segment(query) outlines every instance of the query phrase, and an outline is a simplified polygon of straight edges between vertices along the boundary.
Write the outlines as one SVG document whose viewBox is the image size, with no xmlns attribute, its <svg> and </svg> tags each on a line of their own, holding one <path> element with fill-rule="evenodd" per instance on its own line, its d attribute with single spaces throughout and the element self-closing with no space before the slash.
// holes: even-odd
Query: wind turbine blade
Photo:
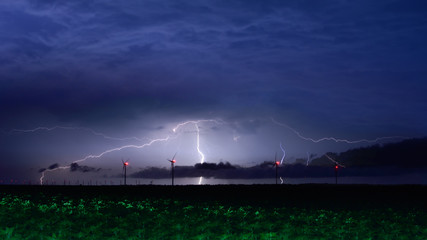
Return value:
<svg viewBox="0 0 427 240">
<path fill-rule="evenodd" d="M 176 152 L 171 160 L 174 160 L 177 153 L 178 152 Z"/>
<path fill-rule="evenodd" d="M 326 154 L 325 155 L 328 159 L 336 164 L 341 167 L 345 168 L 345 166 L 341 164 Z"/>
</svg>

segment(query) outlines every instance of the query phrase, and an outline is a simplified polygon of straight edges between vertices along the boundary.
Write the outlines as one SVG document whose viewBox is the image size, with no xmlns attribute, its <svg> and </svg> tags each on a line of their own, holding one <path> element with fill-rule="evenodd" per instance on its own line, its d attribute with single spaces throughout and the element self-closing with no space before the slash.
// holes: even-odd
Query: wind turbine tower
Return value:
<svg viewBox="0 0 427 240">
<path fill-rule="evenodd" d="M 275 158 L 274 162 L 273 167 L 275 167 L 275 182 L 277 186 L 278 183 L 278 168 L 280 164 L 279 160 L 278 162 L 277 159 L 277 153 L 276 151 Z"/>
<path fill-rule="evenodd" d="M 126 162 L 122 160 L 123 166 L 123 171 L 122 169 L 124 176 L 124 185 L 126 185 L 126 169 L 129 164 L 127 160 Z"/>
<path fill-rule="evenodd" d="M 176 152 L 172 159 L 168 159 L 168 160 L 171 164 L 171 172 L 172 182 L 172 186 L 174 186 L 174 165 L 176 162 L 176 158 L 175 160 Z"/>
<path fill-rule="evenodd" d="M 339 166 L 336 162 L 335 164 L 335 168 L 334 166 L 335 172 L 336 185 L 337 183 L 338 185 L 338 172 Z"/>
</svg>

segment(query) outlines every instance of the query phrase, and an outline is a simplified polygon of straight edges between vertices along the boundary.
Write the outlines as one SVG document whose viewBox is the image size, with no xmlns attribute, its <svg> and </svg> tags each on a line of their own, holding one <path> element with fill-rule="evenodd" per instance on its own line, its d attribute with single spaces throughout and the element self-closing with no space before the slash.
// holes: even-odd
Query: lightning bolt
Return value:
<svg viewBox="0 0 427 240">
<path fill-rule="evenodd" d="M 282 178 L 282 177 L 279 177 L 281 182 L 282 185 L 284 181 Z"/>
<path fill-rule="evenodd" d="M 124 138 L 112 137 L 107 135 L 103 133 L 98 132 L 90 128 L 82 127 L 77 127 L 59 126 L 55 126 L 53 127 L 39 127 L 32 129 L 13 129 L 9 131 L 9 134 L 22 133 L 31 133 L 39 131 L 52 131 L 57 129 L 70 130 L 80 130 L 87 131 L 91 133 L 96 136 L 100 136 L 106 139 L 113 140 L 123 141 L 130 140 L 134 140 L 142 142 L 143 141 L 148 139 L 146 139 L 135 137 L 128 137 Z"/>
<path fill-rule="evenodd" d="M 202 163 L 203 165 L 205 157 L 203 153 L 201 152 L 200 147 L 200 131 L 197 123 L 195 124 L 197 135 L 197 150 L 200 156 L 200 163 Z M 199 180 L 199 185 L 203 184 L 202 183 L 203 177 L 201 176 Z"/>
<path fill-rule="evenodd" d="M 357 144 L 358 143 L 375 143 L 383 140 L 392 139 L 409 139 L 409 137 L 399 136 L 392 136 L 380 137 L 373 139 L 369 139 L 351 140 L 343 139 L 332 137 L 326 137 L 318 139 L 315 139 L 301 135 L 298 131 L 291 127 L 286 124 L 277 121 L 273 118 L 271 118 L 271 121 L 276 124 L 280 126 L 285 127 L 289 129 L 293 132 L 300 138 L 304 140 L 313 142 L 314 143 L 318 143 L 324 141 L 333 141 L 337 143 Z"/>
<path fill-rule="evenodd" d="M 195 120 L 183 122 L 176 125 L 172 130 L 175 134 L 179 128 L 185 125 L 190 124 L 194 124 L 196 131 L 196 145 L 197 151 L 200 157 L 200 163 L 204 163 L 205 157 L 204 153 L 201 151 L 200 146 L 200 131 L 198 123 L 199 124 L 205 122 L 213 122 L 217 124 L 222 124 L 225 122 L 221 120 L 210 119 L 206 119 L 208 120 Z"/>
<path fill-rule="evenodd" d="M 174 133 L 175 131 L 176 133 L 177 129 L 187 124 L 194 124 L 196 131 L 196 145 L 197 151 L 200 157 L 200 163 L 203 164 L 205 159 L 205 155 L 204 154 L 200 149 L 200 131 L 199 126 L 198 124 L 202 122 L 215 122 L 216 124 L 220 124 L 225 123 L 221 120 L 214 120 L 210 119 L 208 120 L 204 120 L 188 121 L 180 123 L 174 128 L 172 129 Z M 201 185 L 203 180 L 203 179 L 202 175 L 199 179 L 199 183 L 197 184 Z"/>
<path fill-rule="evenodd" d="M 198 125 L 197 123 L 195 124 L 197 135 L 197 150 L 200 156 L 200 163 L 204 163 L 205 156 L 201 150 L 200 149 L 200 130 Z"/>
<path fill-rule="evenodd" d="M 61 169 L 67 169 L 71 167 L 69 166 L 62 166 L 52 169 L 45 169 L 41 174 L 40 181 L 40 185 L 43 185 L 43 182 L 45 175 L 46 172 L 50 172 L 55 171 Z"/>
<path fill-rule="evenodd" d="M 285 158 L 286 154 L 286 153 L 282 145 L 282 143 L 280 143 L 280 147 L 283 153 L 283 156 L 281 160 L 280 164 L 282 164 Z"/>
<path fill-rule="evenodd" d="M 127 145 L 115 148 L 109 149 L 97 155 L 88 155 L 81 159 L 76 160 L 71 163 L 77 163 L 85 161 L 89 159 L 93 159 L 102 157 L 106 154 L 117 151 L 120 151 L 124 149 L 131 148 L 136 148 L 138 149 L 150 146 L 154 143 L 159 142 L 167 141 L 172 137 L 168 136 L 166 138 L 156 139 L 152 140 L 149 142 L 142 145 Z M 44 173 L 46 172 L 50 172 L 55 170 L 64 169 L 68 169 L 72 166 L 70 165 L 68 166 L 63 166 L 53 169 L 48 169 L 42 172 L 42 177 L 41 175 L 40 181 L 41 185 L 43 184 L 43 180 L 45 175 Z"/>
<path fill-rule="evenodd" d="M 97 155 L 88 155 L 81 159 L 76 160 L 71 163 L 77 163 L 85 161 L 91 159 L 99 158 L 109 153 L 129 148 L 136 148 L 141 149 L 150 146 L 155 143 L 160 142 L 164 142 L 177 137 L 168 136 L 164 138 L 154 139 L 147 143 L 140 145 L 126 145 L 119 147 L 109 149 Z M 195 125 L 197 136 L 196 134 L 197 144 L 197 150 L 200 156 L 201 163 L 203 163 L 205 158 L 204 154 L 200 151 L 200 130 L 198 124 L 204 122 L 214 122 L 219 124 L 223 122 L 219 120 L 213 120 L 210 119 L 206 120 L 202 120 L 188 121 L 177 124 L 172 130 L 175 134 L 178 129 L 187 124 L 193 124 Z M 61 169 L 68 169 L 72 166 L 71 165 L 58 167 L 54 169 L 47 169 L 42 172 L 40 179 L 40 184 L 43 185 L 43 182 L 46 172 L 50 172 Z M 52 130 L 59 127 L 58 126 L 53 128 L 45 128 L 41 127 L 36 129 L 30 130 L 24 130 L 30 132 L 34 132 L 40 130 Z M 69 127 L 64 127 L 67 128 Z"/>
<path fill-rule="evenodd" d="M 310 155 L 308 151 L 307 154 L 307 159 L 306 166 L 308 166 L 310 162 L 311 158 L 310 160 Z"/>
</svg>

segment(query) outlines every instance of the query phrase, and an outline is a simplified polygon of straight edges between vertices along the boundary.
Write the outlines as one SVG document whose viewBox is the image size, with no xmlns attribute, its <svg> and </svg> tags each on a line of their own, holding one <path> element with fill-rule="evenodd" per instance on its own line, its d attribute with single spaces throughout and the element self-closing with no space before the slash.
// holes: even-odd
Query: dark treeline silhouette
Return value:
<svg viewBox="0 0 427 240">
<path fill-rule="evenodd" d="M 228 162 L 225 163 L 221 162 L 219 164 L 213 163 L 209 163 L 205 162 L 203 163 L 199 163 L 195 164 L 194 168 L 198 169 L 202 170 L 203 169 L 210 170 L 214 170 L 231 169 L 236 169 L 236 167 L 232 165 Z"/>
<path fill-rule="evenodd" d="M 86 166 L 77 164 L 79 163 L 73 163 L 69 165 L 69 170 L 72 172 L 77 172 L 75 171 L 84 172 L 97 172 L 101 170 L 103 168 L 97 168 Z M 42 168 L 37 172 L 43 172 L 47 170 L 53 170 L 58 168 L 61 166 L 57 163 L 51 165 L 47 168 Z"/>
<path fill-rule="evenodd" d="M 328 156 L 345 166 L 345 168 L 339 168 L 339 176 L 382 176 L 415 173 L 425 174 L 427 171 L 427 155 L 425 151 L 427 148 L 427 138 L 411 139 L 396 143 L 392 143 L 381 145 L 377 144 L 372 146 L 353 149 L 340 153 L 327 153 Z M 175 177 L 200 177 L 228 179 L 275 178 L 275 169 L 272 161 L 266 161 L 251 167 L 241 167 L 228 162 L 212 163 L 198 163 L 193 166 L 175 166 Z M 306 159 L 297 159 L 295 163 L 280 165 L 278 169 L 278 176 L 287 178 L 308 177 L 335 177 L 334 169 L 335 164 L 324 155 L 312 159 L 307 167 Z M 166 168 L 150 167 L 131 174 L 128 177 L 137 178 L 167 178 L 171 177 L 171 168 Z M 68 171 L 75 172 L 97 172 L 102 169 L 86 166 L 82 166 L 72 162 Z M 39 169 L 39 172 L 58 168 L 59 164 L 55 163 L 46 168 Z"/>
<path fill-rule="evenodd" d="M 268 178 L 275 178 L 275 169 L 270 162 L 266 162 L 259 165 L 245 168 L 237 166 L 227 169 L 219 169 L 215 168 L 207 169 L 201 169 L 194 166 L 175 166 L 175 177 L 179 178 L 188 177 L 198 177 L 202 176 L 207 178 L 230 179 L 245 179 Z M 278 176 L 286 178 L 298 178 L 335 177 L 334 164 L 329 164 L 329 166 L 308 166 L 301 164 L 291 164 L 287 165 L 281 165 L 278 169 Z M 386 176 L 412 173 L 425 172 L 427 169 L 402 169 L 398 167 L 347 167 L 345 168 L 339 168 L 339 176 Z M 154 179 L 167 178 L 171 178 L 171 172 L 169 168 L 164 168 L 150 167 L 129 175 L 132 178 L 150 178 Z M 216 163 L 208 163 L 212 165 Z"/>
<path fill-rule="evenodd" d="M 86 166 L 81 166 L 76 163 L 72 163 L 70 166 L 70 171 L 75 172 L 73 171 L 88 172 L 97 172 L 101 170 L 101 168 L 97 168 Z"/>
<path fill-rule="evenodd" d="M 398 143 L 393 143 L 382 145 L 377 145 L 349 150 L 341 153 L 327 153 L 327 155 L 345 166 L 345 168 L 339 168 L 339 176 L 384 176 L 414 173 L 425 173 L 427 170 L 427 156 L 424 151 L 427 147 L 427 138 L 406 140 Z M 227 163 L 198 163 L 193 166 L 175 166 L 175 177 L 209 177 L 227 179 L 274 178 L 275 174 L 275 170 L 271 161 L 266 161 L 254 166 L 245 168 Z M 287 178 L 310 177 L 334 177 L 334 170 L 335 164 L 324 155 L 313 159 L 307 167 L 305 159 L 299 159 L 293 164 L 280 165 L 278 169 L 278 176 Z M 169 168 L 162 168 L 151 167 L 129 175 L 135 178 L 166 178 L 170 177 L 171 173 Z"/>
<path fill-rule="evenodd" d="M 55 164 L 51 164 L 48 168 L 43 168 L 39 169 L 39 172 L 43 172 L 47 170 L 51 170 L 55 169 L 59 167 L 59 164 L 57 163 L 53 163 Z"/>
</svg>

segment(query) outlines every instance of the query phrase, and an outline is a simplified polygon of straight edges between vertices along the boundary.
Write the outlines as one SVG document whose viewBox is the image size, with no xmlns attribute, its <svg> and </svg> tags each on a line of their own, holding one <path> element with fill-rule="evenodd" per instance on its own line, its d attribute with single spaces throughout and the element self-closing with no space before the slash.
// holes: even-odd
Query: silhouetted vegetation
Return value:
<svg viewBox="0 0 427 240">
<path fill-rule="evenodd" d="M 328 156 L 346 166 L 346 168 L 339 168 L 339 176 L 384 176 L 423 172 L 427 172 L 427 158 L 424 150 L 427 149 L 427 138 L 406 140 L 398 143 L 392 143 L 384 145 L 375 145 L 367 147 L 352 149 L 342 153 L 327 153 Z M 275 172 L 272 161 L 265 161 L 257 165 L 250 167 L 241 167 L 228 162 L 212 163 L 198 163 L 193 166 L 180 166 L 178 164 L 175 168 L 175 177 L 200 177 L 228 179 L 274 178 Z M 334 177 L 334 163 L 324 155 L 313 159 L 308 166 L 305 159 L 299 159 L 293 164 L 284 164 L 279 166 L 278 171 L 279 176 L 292 178 L 307 177 Z M 150 167 L 130 175 L 130 177 L 139 178 L 169 178 L 171 175 L 170 168 L 162 168 Z"/>
<path fill-rule="evenodd" d="M 209 163 L 206 162 L 202 163 L 198 163 L 194 165 L 195 169 L 201 169 L 214 170 L 231 169 L 236 169 L 236 167 L 232 165 L 228 162 L 225 163 L 221 162 L 219 164 L 213 163 Z"/>
<path fill-rule="evenodd" d="M 75 172 L 73 171 L 90 172 L 97 172 L 101 170 L 101 168 L 97 168 L 86 166 L 80 166 L 80 165 L 76 163 L 72 163 L 70 166 L 70 171 Z"/>
<path fill-rule="evenodd" d="M 382 167 L 386 166 L 390 167 L 411 168 L 427 167 L 427 159 L 426 155 L 427 143 L 427 138 L 423 138 L 419 139 L 411 139 L 396 143 L 391 143 L 383 145 L 376 145 L 349 150 L 342 153 L 328 153 L 329 156 L 348 167 Z M 312 160 L 312 165 L 327 165 L 332 163 L 327 159 L 326 155 Z"/>
</svg>

